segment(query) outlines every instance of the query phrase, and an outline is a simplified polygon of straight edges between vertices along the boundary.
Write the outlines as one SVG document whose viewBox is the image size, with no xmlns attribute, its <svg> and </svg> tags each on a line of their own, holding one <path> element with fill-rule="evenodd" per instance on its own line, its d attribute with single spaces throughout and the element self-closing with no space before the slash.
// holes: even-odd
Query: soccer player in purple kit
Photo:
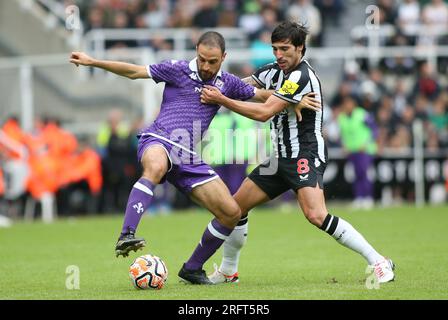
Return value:
<svg viewBox="0 0 448 320">
<path fill-rule="evenodd" d="M 222 181 L 212 168 L 201 160 L 195 149 L 219 108 L 217 104 L 204 104 L 199 100 L 203 85 L 212 85 L 219 88 L 224 95 L 233 99 L 244 100 L 253 99 L 263 101 L 270 95 L 269 91 L 257 89 L 251 85 L 244 82 L 235 76 L 220 70 L 226 55 L 224 38 L 218 32 L 206 32 L 200 38 L 197 45 L 197 57 L 191 61 L 166 61 L 148 66 L 140 66 L 122 62 L 97 60 L 81 52 L 73 52 L 70 59 L 72 64 L 99 68 L 132 79 L 152 79 L 157 83 L 164 82 L 165 86 L 160 113 L 155 122 L 139 133 L 138 158 L 144 168 L 142 177 L 136 182 L 129 196 L 122 230 L 116 246 L 116 255 L 127 256 L 130 251 L 140 249 L 146 245 L 145 240 L 134 235 L 142 215 L 151 203 L 155 185 L 167 180 L 183 192 L 189 195 L 194 201 L 210 211 L 216 217 L 207 226 L 200 241 L 192 255 L 179 272 L 179 277 L 189 284 L 212 284 L 201 267 L 212 256 L 230 234 L 241 218 L 241 210 Z"/>
</svg>

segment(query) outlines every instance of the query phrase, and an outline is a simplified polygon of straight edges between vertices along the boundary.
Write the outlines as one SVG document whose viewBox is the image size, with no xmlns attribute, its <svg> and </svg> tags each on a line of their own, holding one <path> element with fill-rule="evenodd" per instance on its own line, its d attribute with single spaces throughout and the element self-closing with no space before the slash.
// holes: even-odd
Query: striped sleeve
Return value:
<svg viewBox="0 0 448 320">
<path fill-rule="evenodd" d="M 303 96 L 312 91 L 311 88 L 309 75 L 307 70 L 302 71 L 296 70 L 291 73 L 287 79 L 285 79 L 280 89 L 275 92 L 274 95 L 282 99 L 295 104 L 300 102 Z"/>
<path fill-rule="evenodd" d="M 263 66 L 256 71 L 252 76 L 252 80 L 253 79 L 263 88 L 264 88 L 268 89 L 270 85 L 269 81 L 270 83 L 269 75 L 275 64 L 271 63 Z"/>
</svg>

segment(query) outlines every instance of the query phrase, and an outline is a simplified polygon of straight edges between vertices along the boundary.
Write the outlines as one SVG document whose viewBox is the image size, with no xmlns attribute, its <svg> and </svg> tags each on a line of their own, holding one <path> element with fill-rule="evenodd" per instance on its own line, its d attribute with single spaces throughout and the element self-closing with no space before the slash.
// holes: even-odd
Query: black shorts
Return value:
<svg viewBox="0 0 448 320">
<path fill-rule="evenodd" d="M 299 189 L 305 187 L 315 187 L 318 185 L 323 190 L 323 175 L 327 164 L 323 162 L 318 157 L 310 153 L 304 153 L 295 158 L 270 158 L 251 172 L 248 178 L 250 179 L 267 194 L 270 199 L 273 199 L 290 189 L 295 192 Z"/>
</svg>

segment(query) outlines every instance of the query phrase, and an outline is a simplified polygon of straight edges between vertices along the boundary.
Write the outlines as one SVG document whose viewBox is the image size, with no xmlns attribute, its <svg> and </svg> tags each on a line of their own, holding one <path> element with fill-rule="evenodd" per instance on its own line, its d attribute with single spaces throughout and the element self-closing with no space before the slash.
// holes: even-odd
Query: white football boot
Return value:
<svg viewBox="0 0 448 320">
<path fill-rule="evenodd" d="M 385 258 L 381 261 L 377 263 L 373 266 L 373 269 L 374 273 L 378 280 L 378 283 L 386 283 L 394 280 L 395 276 L 393 270 L 395 269 L 395 265 L 392 261 L 391 259 Z"/>
<path fill-rule="evenodd" d="M 237 272 L 232 275 L 225 275 L 223 272 L 219 270 L 217 265 L 218 264 L 214 263 L 214 272 L 210 275 L 208 276 L 209 280 L 215 284 L 226 283 L 238 283 L 239 281 L 238 272 Z"/>
</svg>

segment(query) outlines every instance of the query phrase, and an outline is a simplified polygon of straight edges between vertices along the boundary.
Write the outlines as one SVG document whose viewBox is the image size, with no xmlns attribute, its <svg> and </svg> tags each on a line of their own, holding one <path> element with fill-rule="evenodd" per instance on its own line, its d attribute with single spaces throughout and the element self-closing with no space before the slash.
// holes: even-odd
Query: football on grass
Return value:
<svg viewBox="0 0 448 320">
<path fill-rule="evenodd" d="M 129 275 L 133 284 L 135 288 L 140 289 L 154 289 L 158 290 L 163 288 L 167 280 L 168 276 L 168 270 L 163 260 L 156 256 L 149 254 L 138 257 L 134 261 L 130 267 L 129 271 Z"/>
</svg>

